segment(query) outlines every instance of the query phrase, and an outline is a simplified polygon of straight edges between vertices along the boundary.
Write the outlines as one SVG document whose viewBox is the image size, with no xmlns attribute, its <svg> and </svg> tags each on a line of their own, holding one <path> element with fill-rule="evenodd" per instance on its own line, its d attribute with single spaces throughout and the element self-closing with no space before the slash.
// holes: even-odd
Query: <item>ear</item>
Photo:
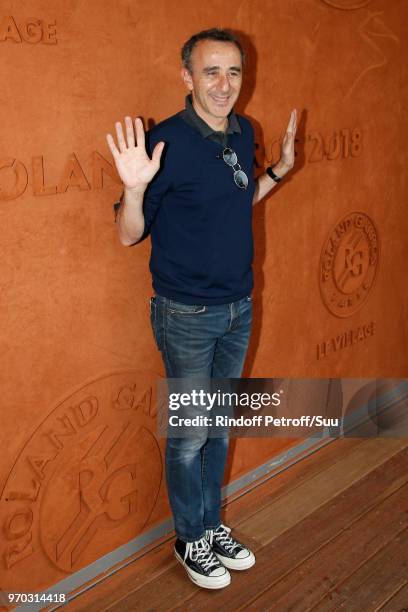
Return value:
<svg viewBox="0 0 408 612">
<path fill-rule="evenodd" d="M 184 67 L 182 67 L 181 72 L 181 77 L 185 84 L 187 88 L 192 92 L 193 88 L 192 76 L 188 70 Z"/>
</svg>

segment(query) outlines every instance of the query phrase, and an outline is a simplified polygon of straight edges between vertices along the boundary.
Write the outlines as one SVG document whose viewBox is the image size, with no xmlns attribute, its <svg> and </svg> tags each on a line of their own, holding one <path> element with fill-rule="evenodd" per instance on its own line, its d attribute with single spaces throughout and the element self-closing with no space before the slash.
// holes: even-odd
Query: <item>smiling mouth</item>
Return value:
<svg viewBox="0 0 408 612">
<path fill-rule="evenodd" d="M 221 105 L 226 105 L 229 101 L 229 96 L 227 97 L 223 97 L 211 96 L 215 103 Z"/>
</svg>

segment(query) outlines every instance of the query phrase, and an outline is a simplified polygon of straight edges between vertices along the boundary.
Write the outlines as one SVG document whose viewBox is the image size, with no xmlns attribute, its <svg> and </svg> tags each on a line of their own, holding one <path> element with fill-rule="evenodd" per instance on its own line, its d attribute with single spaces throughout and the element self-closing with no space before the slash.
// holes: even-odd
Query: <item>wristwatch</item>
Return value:
<svg viewBox="0 0 408 612">
<path fill-rule="evenodd" d="M 271 166 L 270 166 L 266 168 L 266 172 L 269 176 L 271 178 L 277 183 L 281 181 L 283 177 L 280 177 L 275 174 Z"/>
</svg>

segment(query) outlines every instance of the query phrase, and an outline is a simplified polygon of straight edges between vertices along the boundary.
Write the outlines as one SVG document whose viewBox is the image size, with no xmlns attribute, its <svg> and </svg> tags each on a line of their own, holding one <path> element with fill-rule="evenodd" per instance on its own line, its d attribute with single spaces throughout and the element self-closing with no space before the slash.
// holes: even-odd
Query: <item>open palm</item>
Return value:
<svg viewBox="0 0 408 612">
<path fill-rule="evenodd" d="M 145 135 L 142 121 L 139 117 L 135 119 L 135 130 L 134 132 L 132 120 L 128 115 L 125 119 L 126 141 L 123 132 L 122 125 L 119 121 L 115 124 L 118 147 L 116 145 L 114 139 L 111 134 L 107 134 L 106 139 L 114 159 L 117 170 L 122 181 L 126 189 L 135 189 L 139 187 L 145 187 L 152 179 L 159 169 L 161 156 L 164 146 L 164 142 L 159 142 L 155 147 L 152 153 L 152 158 L 150 159 L 146 152 L 145 143 Z"/>
<path fill-rule="evenodd" d="M 281 153 L 281 162 L 289 169 L 293 168 L 294 164 L 295 153 L 294 149 L 296 130 L 297 112 L 295 108 L 291 113 L 290 119 L 288 125 L 285 135 L 283 139 Z"/>
</svg>

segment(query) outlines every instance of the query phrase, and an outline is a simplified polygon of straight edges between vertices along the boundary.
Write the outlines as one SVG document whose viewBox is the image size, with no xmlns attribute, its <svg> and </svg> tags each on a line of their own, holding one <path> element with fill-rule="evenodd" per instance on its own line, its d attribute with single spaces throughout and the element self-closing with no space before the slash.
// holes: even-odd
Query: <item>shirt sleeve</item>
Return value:
<svg viewBox="0 0 408 612">
<path fill-rule="evenodd" d="M 149 184 L 145 192 L 143 202 L 144 228 L 144 232 L 140 238 L 135 244 L 142 242 L 151 232 L 151 228 L 162 202 L 163 197 L 170 188 L 170 181 L 168 165 L 168 146 L 167 142 L 161 156 L 161 163 L 160 168 Z M 146 135 L 146 151 L 150 157 L 156 144 L 162 140 L 159 136 L 149 131 Z M 123 191 L 118 201 L 114 203 L 113 208 L 116 223 L 118 212 L 123 200 L 124 193 Z"/>
</svg>

